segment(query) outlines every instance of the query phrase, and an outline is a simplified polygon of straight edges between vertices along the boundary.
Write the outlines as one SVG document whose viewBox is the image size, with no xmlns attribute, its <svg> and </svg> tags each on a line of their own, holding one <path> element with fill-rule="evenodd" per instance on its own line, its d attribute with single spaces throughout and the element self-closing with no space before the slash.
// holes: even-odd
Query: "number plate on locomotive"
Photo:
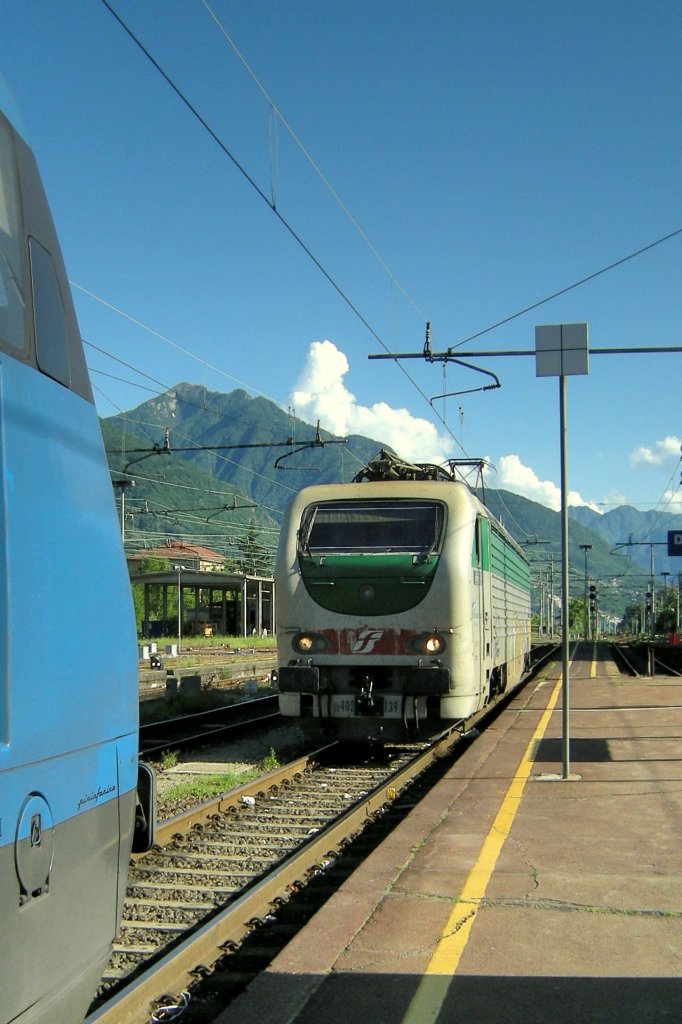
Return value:
<svg viewBox="0 0 682 1024">
<path fill-rule="evenodd" d="M 350 695 L 336 695 L 331 697 L 331 717 L 352 717 L 356 715 L 365 715 L 372 713 L 380 717 L 395 718 L 401 717 L 401 697 L 392 695 L 380 697 L 375 699 L 373 712 L 369 712 L 366 702 L 360 701 L 357 697 Z"/>
</svg>

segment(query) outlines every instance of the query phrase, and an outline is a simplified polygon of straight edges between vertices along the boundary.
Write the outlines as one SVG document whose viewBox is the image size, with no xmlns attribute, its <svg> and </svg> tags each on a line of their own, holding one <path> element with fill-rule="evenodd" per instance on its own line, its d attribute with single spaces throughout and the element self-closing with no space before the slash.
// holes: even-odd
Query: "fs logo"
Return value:
<svg viewBox="0 0 682 1024">
<path fill-rule="evenodd" d="M 374 650 L 375 646 L 382 638 L 385 631 L 382 629 L 374 629 L 365 628 L 358 633 L 350 645 L 350 653 L 355 654 L 369 654 Z"/>
</svg>

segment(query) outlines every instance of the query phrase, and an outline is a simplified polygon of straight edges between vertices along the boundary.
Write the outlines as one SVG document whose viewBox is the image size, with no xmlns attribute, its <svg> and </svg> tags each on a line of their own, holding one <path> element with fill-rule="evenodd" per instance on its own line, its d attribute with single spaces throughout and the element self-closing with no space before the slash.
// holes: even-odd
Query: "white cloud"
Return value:
<svg viewBox="0 0 682 1024">
<path fill-rule="evenodd" d="M 309 348 L 307 362 L 291 395 L 291 400 L 299 416 L 312 422 L 319 419 L 323 428 L 337 435 L 360 434 L 376 439 L 388 445 L 401 457 L 408 460 L 441 463 L 452 455 L 452 442 L 439 434 L 433 424 L 422 418 L 416 417 L 406 408 L 393 408 L 385 402 L 378 402 L 369 407 L 360 405 L 344 383 L 344 378 L 350 369 L 347 357 L 330 340 L 312 342 Z"/>
<path fill-rule="evenodd" d="M 442 463 L 452 455 L 452 440 L 438 433 L 433 424 L 403 408 L 393 408 L 385 402 L 378 402 L 369 407 L 360 405 L 343 381 L 350 368 L 347 358 L 331 341 L 313 341 L 309 347 L 307 362 L 290 397 L 297 414 L 312 423 L 318 419 L 324 429 L 341 436 L 355 433 L 374 438 L 388 445 L 404 459 Z M 550 480 L 540 480 L 534 470 L 523 464 L 518 454 L 510 454 L 499 457 L 496 468 L 486 470 L 486 480 L 492 487 L 505 488 L 558 511 L 561 506 L 561 489 Z M 586 505 L 600 513 L 598 506 L 584 500 L 578 492 L 571 491 L 568 499 L 570 505 Z"/>
<path fill-rule="evenodd" d="M 612 490 L 606 494 L 600 504 L 608 508 L 628 504 L 628 497 L 620 491 Z"/>
<path fill-rule="evenodd" d="M 662 440 L 656 441 L 653 448 L 641 445 L 634 449 L 629 456 L 631 467 L 635 469 L 644 466 L 659 466 L 672 459 L 679 459 L 682 445 L 680 438 L 670 435 Z"/>
<path fill-rule="evenodd" d="M 523 464 L 519 456 L 515 454 L 501 456 L 497 461 L 497 465 L 486 472 L 486 481 L 495 488 L 507 489 L 556 511 L 561 509 L 561 489 L 554 482 L 540 479 L 533 469 Z M 568 504 L 573 506 L 584 505 L 597 512 L 601 512 L 598 506 L 583 499 L 577 491 L 568 491 Z"/>
</svg>

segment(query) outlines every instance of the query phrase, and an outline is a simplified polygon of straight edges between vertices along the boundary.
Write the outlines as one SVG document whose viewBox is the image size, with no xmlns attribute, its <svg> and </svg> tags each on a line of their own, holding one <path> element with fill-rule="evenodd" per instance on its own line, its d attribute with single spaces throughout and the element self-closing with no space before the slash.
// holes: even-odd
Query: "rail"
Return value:
<svg viewBox="0 0 682 1024">
<path fill-rule="evenodd" d="M 149 757 L 171 748 L 177 750 L 227 737 L 231 733 L 235 735 L 272 724 L 280 719 L 277 694 L 239 702 L 223 707 L 176 717 L 140 726 L 140 752 L 142 757 Z"/>
</svg>

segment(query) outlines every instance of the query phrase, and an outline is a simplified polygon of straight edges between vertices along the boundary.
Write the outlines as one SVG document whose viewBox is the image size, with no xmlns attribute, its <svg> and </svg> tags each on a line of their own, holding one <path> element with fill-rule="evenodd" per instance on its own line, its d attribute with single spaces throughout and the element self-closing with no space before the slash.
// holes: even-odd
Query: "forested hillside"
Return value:
<svg viewBox="0 0 682 1024">
<path fill-rule="evenodd" d="M 381 447 L 380 443 L 355 435 L 343 440 L 306 423 L 264 398 L 252 398 L 242 389 L 225 394 L 184 383 L 126 413 L 102 421 L 103 433 L 120 509 L 122 494 L 125 506 L 125 543 L 128 551 L 154 548 L 168 537 L 182 537 L 227 555 L 237 569 L 244 564 L 243 547 L 253 548 L 256 541 L 268 554 L 260 559 L 259 571 L 270 570 L 283 511 L 295 493 L 305 484 L 350 480 Z"/>
</svg>

